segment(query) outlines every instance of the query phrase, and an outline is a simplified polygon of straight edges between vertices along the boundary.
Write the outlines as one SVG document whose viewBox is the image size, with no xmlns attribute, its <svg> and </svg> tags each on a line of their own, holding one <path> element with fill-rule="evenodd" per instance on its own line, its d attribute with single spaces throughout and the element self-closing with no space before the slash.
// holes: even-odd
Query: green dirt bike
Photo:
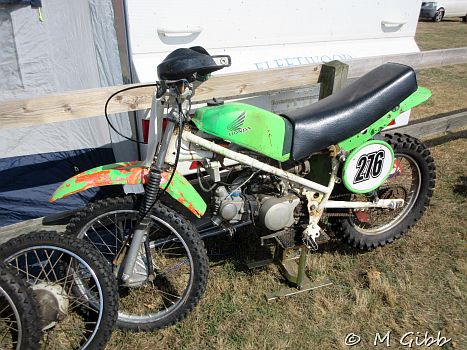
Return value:
<svg viewBox="0 0 467 350">
<path fill-rule="evenodd" d="M 370 249 L 390 243 L 403 235 L 421 217 L 429 202 L 435 186 L 435 165 L 428 149 L 418 140 L 407 135 L 381 133 L 398 115 L 427 100 L 432 95 L 428 89 L 417 86 L 415 71 L 408 66 L 390 63 L 379 66 L 342 90 L 310 106 L 281 115 L 239 102 L 225 104 L 214 99 L 190 116 L 191 99 L 197 88 L 211 73 L 231 64 L 230 56 L 211 56 L 201 47 L 175 49 L 158 67 L 159 80 L 152 103 L 147 157 L 144 161 L 111 164 L 92 169 L 68 179 L 53 193 L 52 201 L 97 186 L 133 184 L 144 184 L 144 194 L 105 199 L 89 204 L 72 219 L 67 227 L 68 233 L 90 241 L 113 265 L 120 287 L 119 326 L 127 329 L 150 330 L 170 325 L 184 318 L 198 302 L 205 289 L 208 275 L 208 261 L 202 238 L 228 232 L 232 234 L 240 227 L 253 224 L 263 227 L 267 238 L 275 240 L 282 253 L 292 247 L 301 249 L 298 274 L 288 274 L 288 280 L 301 289 L 309 282 L 304 274 L 306 254 L 329 238 L 321 227 L 327 222 L 349 244 L 362 249 Z M 191 182 L 176 170 L 179 161 L 191 161 L 198 170 Z M 160 198 L 166 192 L 183 206 L 163 205 Z M 198 219 L 189 221 L 181 213 L 187 210 Z"/>
</svg>

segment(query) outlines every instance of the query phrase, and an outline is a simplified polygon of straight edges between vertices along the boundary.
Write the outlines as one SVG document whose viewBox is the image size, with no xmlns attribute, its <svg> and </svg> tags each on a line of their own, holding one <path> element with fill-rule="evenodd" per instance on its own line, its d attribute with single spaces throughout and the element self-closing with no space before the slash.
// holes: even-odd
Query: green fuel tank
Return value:
<svg viewBox="0 0 467 350">
<path fill-rule="evenodd" d="M 197 109 L 192 120 L 199 130 L 231 142 L 245 148 L 262 154 L 279 161 L 287 161 L 290 157 L 293 130 L 290 122 L 281 116 L 260 108 L 246 104 L 234 102 L 232 103 L 213 106 L 208 106 Z"/>
</svg>

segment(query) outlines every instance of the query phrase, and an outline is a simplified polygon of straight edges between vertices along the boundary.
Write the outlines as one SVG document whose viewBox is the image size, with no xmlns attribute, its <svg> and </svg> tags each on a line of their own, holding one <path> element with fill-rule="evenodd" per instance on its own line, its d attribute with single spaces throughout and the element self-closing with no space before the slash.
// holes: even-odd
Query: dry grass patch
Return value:
<svg viewBox="0 0 467 350">
<path fill-rule="evenodd" d="M 412 111 L 412 118 L 416 119 L 442 113 L 446 113 L 455 110 L 467 108 L 467 64 L 464 64 L 423 70 L 418 73 L 418 82 L 420 86 L 424 86 L 430 89 L 433 93 L 432 98 Z M 423 51 L 467 46 L 467 24 L 457 19 L 450 19 L 437 23 L 427 21 L 419 22 L 416 35 L 416 42 Z"/>
<path fill-rule="evenodd" d="M 411 119 L 418 119 L 433 115 L 450 112 L 456 110 L 467 108 L 467 64 L 461 64 L 463 65 L 448 66 L 423 70 L 417 73 L 418 85 L 429 88 L 433 94 L 429 100 L 413 109 L 411 113 Z"/>
<path fill-rule="evenodd" d="M 443 49 L 467 46 L 467 24 L 463 23 L 461 19 L 446 19 L 439 23 L 435 23 L 430 21 L 422 21 L 417 24 L 416 40 L 421 50 L 426 50 Z"/>
</svg>

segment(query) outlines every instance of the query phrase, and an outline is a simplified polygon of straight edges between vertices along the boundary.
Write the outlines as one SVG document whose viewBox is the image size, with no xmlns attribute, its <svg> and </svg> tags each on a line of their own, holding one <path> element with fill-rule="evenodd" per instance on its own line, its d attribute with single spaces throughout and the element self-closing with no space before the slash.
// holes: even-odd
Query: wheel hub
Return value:
<svg viewBox="0 0 467 350">
<path fill-rule="evenodd" d="M 147 282 L 149 277 L 148 274 L 148 269 L 146 259 L 141 250 L 136 260 L 133 272 L 127 279 L 123 281 L 125 285 L 132 288 L 136 288 L 141 286 Z M 120 264 L 115 271 L 117 277 L 122 276 L 124 264 Z"/>
<path fill-rule="evenodd" d="M 41 317 L 41 327 L 43 331 L 54 327 L 57 323 L 65 318 L 68 312 L 69 302 L 66 291 L 59 285 L 54 285 L 46 282 L 42 282 L 32 286 L 35 299 L 38 303 Z"/>
</svg>

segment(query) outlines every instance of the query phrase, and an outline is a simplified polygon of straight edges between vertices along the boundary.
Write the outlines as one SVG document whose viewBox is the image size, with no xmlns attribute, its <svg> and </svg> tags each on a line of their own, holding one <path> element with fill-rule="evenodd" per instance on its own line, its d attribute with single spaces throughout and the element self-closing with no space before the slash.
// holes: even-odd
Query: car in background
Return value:
<svg viewBox="0 0 467 350">
<path fill-rule="evenodd" d="M 444 1 L 426 2 L 422 2 L 420 13 L 420 18 L 426 19 L 430 19 L 436 22 L 440 22 L 444 18 L 461 17 L 465 23 L 467 20 L 467 0 L 442 0 Z"/>
</svg>

